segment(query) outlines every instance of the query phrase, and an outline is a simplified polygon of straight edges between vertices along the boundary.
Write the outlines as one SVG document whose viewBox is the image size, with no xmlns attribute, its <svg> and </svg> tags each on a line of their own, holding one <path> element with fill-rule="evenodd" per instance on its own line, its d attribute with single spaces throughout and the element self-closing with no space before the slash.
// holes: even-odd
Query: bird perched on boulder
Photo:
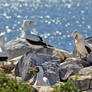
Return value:
<svg viewBox="0 0 92 92">
<path fill-rule="evenodd" d="M 0 35 L 0 62 L 2 63 L 3 61 L 3 64 L 5 60 L 6 62 L 9 56 L 7 52 L 7 51 L 4 46 L 4 42 L 3 42 L 5 38 L 5 35 Z"/>
<path fill-rule="evenodd" d="M 33 24 L 37 23 L 29 20 L 25 20 L 23 26 L 24 24 L 24 30 L 25 34 L 24 37 L 30 46 L 32 48 L 36 48 L 34 49 L 38 48 L 36 49 L 41 48 L 47 48 L 49 46 L 51 45 L 46 44 L 44 40 L 42 39 L 43 38 L 37 35 L 33 34 L 30 33 L 29 25 L 32 24 Z"/>
<path fill-rule="evenodd" d="M 77 51 L 80 55 L 80 59 L 82 55 L 83 57 L 83 58 L 88 56 L 91 52 L 92 50 L 88 44 L 87 41 L 84 40 L 82 36 L 78 31 L 74 31 L 73 34 L 72 34 L 75 39 L 76 52 Z"/>
</svg>

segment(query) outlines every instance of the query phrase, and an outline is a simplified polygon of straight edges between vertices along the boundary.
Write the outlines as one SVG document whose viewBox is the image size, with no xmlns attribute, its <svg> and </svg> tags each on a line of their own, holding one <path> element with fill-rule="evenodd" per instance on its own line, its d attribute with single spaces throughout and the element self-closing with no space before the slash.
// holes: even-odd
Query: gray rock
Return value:
<svg viewBox="0 0 92 92">
<path fill-rule="evenodd" d="M 81 68 L 79 65 L 75 64 L 66 64 L 66 65 L 61 67 L 59 71 L 59 74 L 61 81 L 66 81 L 69 77 L 70 76 L 78 72 Z"/>
<path fill-rule="evenodd" d="M 66 64 L 66 63 L 69 64 L 77 64 L 82 67 L 83 65 L 83 67 L 87 67 L 90 66 L 90 63 L 82 59 L 73 57 L 69 57 L 71 58 L 67 58 L 64 63 L 61 63 L 61 65 Z"/>
<path fill-rule="evenodd" d="M 38 92 L 52 92 L 54 88 L 53 88 L 49 86 L 32 86 L 38 90 Z"/>
<path fill-rule="evenodd" d="M 59 65 L 61 61 L 56 57 L 45 55 L 30 53 L 30 52 L 26 54 L 25 54 L 18 63 L 16 67 L 15 72 L 16 76 L 21 76 L 23 80 L 28 80 L 33 77 L 34 74 L 30 73 L 28 73 L 28 71 L 31 65 L 32 66 L 38 66 L 42 65 L 44 69 L 44 70 L 46 73 L 44 74 L 49 78 L 50 78 L 50 74 L 52 73 L 55 79 L 56 75 L 57 74 L 53 74 L 58 72 L 54 71 L 56 69 L 52 68 L 55 67 L 57 70 L 57 68 Z M 51 65 L 51 68 L 47 66 L 45 65 L 48 65 L 48 63 L 50 67 Z M 49 68 L 50 71 L 48 71 L 48 70 Z M 53 70 L 51 71 L 50 68 L 51 69 Z M 50 73 L 46 74 L 48 72 Z M 47 68 L 45 67 L 48 67 L 48 69 Z"/>
<path fill-rule="evenodd" d="M 92 53 L 87 57 L 86 61 L 87 59 L 87 62 L 92 63 Z"/>
<path fill-rule="evenodd" d="M 72 56 L 72 54 L 64 50 L 60 49 L 54 48 L 53 52 L 53 56 L 55 56 L 61 59 L 62 60 L 64 60 Z"/>
<path fill-rule="evenodd" d="M 23 55 L 30 50 L 30 47 L 29 46 L 24 39 L 19 39 L 17 40 L 13 40 L 5 44 L 5 46 L 9 54 L 9 59 L 12 59 L 19 56 Z"/>
<path fill-rule="evenodd" d="M 47 77 L 52 85 L 58 81 L 60 81 L 59 74 L 60 60 L 49 60 L 49 61 L 42 64 L 44 71 L 44 76 Z"/>
<path fill-rule="evenodd" d="M 70 76 L 68 80 L 68 81 L 72 81 L 76 86 L 79 90 L 79 91 L 92 89 L 92 66 L 88 67 L 87 67 L 80 70 L 77 74 L 77 75 Z"/>
<path fill-rule="evenodd" d="M 30 46 L 29 45 L 25 40 L 26 39 L 16 39 L 18 40 L 13 40 L 5 44 L 5 46 L 9 54 L 9 59 L 12 59 L 20 56 L 25 54 L 26 53 L 31 50 Z M 42 53 L 46 54 L 56 56 L 60 58 L 62 60 L 63 60 L 71 56 L 71 54 L 69 52 L 59 49 L 52 47 L 48 47 L 50 48 L 42 48 L 38 49 L 34 49 L 33 48 L 34 52 L 41 54 L 44 54 Z"/>
<path fill-rule="evenodd" d="M 68 58 L 68 60 L 67 58 L 65 62 L 60 64 L 59 74 L 61 81 L 64 81 L 68 79 L 69 77 L 70 76 L 76 73 L 81 69 L 86 66 L 89 66 L 89 63 L 80 59 L 76 58 Z"/>
</svg>

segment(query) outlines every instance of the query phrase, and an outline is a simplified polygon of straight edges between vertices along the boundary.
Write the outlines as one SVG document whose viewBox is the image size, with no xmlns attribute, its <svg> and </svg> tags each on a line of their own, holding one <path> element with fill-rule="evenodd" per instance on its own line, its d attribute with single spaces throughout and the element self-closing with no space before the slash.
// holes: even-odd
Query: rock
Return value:
<svg viewBox="0 0 92 92">
<path fill-rule="evenodd" d="M 61 61 L 60 61 L 60 59 L 58 59 L 57 57 L 54 57 L 49 55 L 49 56 L 48 55 L 45 55 L 43 54 L 42 56 L 41 54 L 38 54 L 39 53 L 35 54 L 35 53 L 31 53 L 30 52 L 24 55 L 24 56 L 21 58 L 21 60 L 18 62 L 17 66 L 16 65 L 15 74 L 16 74 L 16 76 L 21 76 L 23 80 L 28 80 L 33 77 L 34 74 L 31 73 L 28 73 L 28 70 L 29 70 L 30 66 L 40 66 L 40 65 L 43 66 L 45 72 L 47 73 L 46 71 L 48 71 L 48 72 L 52 72 L 53 75 L 54 75 L 54 79 L 56 77 L 56 74 L 53 74 L 56 73 L 56 71 L 54 71 L 55 69 L 53 67 L 56 67 L 57 68 L 59 65 Z M 51 74 L 51 73 L 49 73 L 45 75 L 49 78 L 51 79 L 49 74 Z M 50 67 L 48 69 L 45 68 L 48 67 L 48 66 L 45 65 L 49 64 L 49 66 L 54 66 L 50 68 Z M 50 70 L 50 71 L 48 71 L 48 69 L 52 69 L 52 71 Z M 48 62 L 46 63 L 46 62 Z M 57 65 L 56 65 L 57 64 Z M 52 77 L 52 76 L 51 77 Z M 53 78 L 52 78 L 53 79 Z M 57 79 L 57 78 L 56 79 Z"/>
<path fill-rule="evenodd" d="M 38 90 L 38 92 L 52 92 L 53 90 L 53 88 L 49 86 L 32 86 Z"/>
<path fill-rule="evenodd" d="M 92 53 L 87 57 L 86 61 L 87 59 L 87 62 L 92 63 Z"/>
<path fill-rule="evenodd" d="M 68 58 L 68 60 L 67 58 L 65 62 L 60 64 L 59 74 L 61 81 L 66 81 L 69 77 L 70 76 L 76 73 L 85 66 L 89 66 L 89 63 L 80 59 L 74 58 Z"/>
<path fill-rule="evenodd" d="M 68 64 L 66 65 L 61 67 L 59 73 L 59 74 L 61 81 L 64 81 L 68 79 L 68 77 L 72 75 L 73 74 L 77 73 L 81 68 L 81 67 L 76 64 Z"/>
<path fill-rule="evenodd" d="M 9 59 L 12 59 L 19 56 L 23 55 L 30 50 L 30 47 L 29 46 L 24 39 L 17 39 L 19 40 L 14 40 L 10 41 L 6 44 L 5 45 L 6 48 L 9 54 Z"/>
<path fill-rule="evenodd" d="M 87 67 L 90 66 L 90 63 L 84 60 L 77 57 L 78 58 L 72 57 L 68 58 L 67 58 L 64 63 L 62 63 L 60 64 L 64 66 L 64 64 L 77 64 L 82 67 L 83 65 L 83 67 Z"/>
<path fill-rule="evenodd" d="M 26 41 L 24 40 L 26 39 L 16 39 L 18 40 L 13 40 L 8 42 L 8 43 L 5 44 L 5 46 L 9 54 L 9 59 L 12 59 L 19 56 L 23 55 L 29 51 L 30 51 L 30 47 Z M 37 53 L 43 54 L 42 53 L 55 56 L 59 57 L 62 61 L 63 60 L 71 56 L 71 54 L 69 52 L 59 49 L 53 47 L 49 47 L 49 48 L 44 49 L 46 48 L 36 49 L 33 50 Z"/>
<path fill-rule="evenodd" d="M 58 81 L 60 81 L 59 74 L 60 60 L 49 60 L 49 61 L 42 64 L 44 71 L 44 76 L 48 78 L 51 84 L 52 85 L 56 83 Z"/>
<path fill-rule="evenodd" d="M 92 66 L 88 67 L 87 67 L 80 70 L 77 74 L 77 75 L 70 76 L 70 77 L 68 81 L 72 81 L 80 91 L 84 90 L 88 90 L 92 89 Z"/>
<path fill-rule="evenodd" d="M 72 54 L 64 50 L 59 49 L 55 48 L 55 50 L 53 52 L 53 56 L 55 56 L 61 59 L 62 60 L 64 60 L 72 56 Z"/>
</svg>

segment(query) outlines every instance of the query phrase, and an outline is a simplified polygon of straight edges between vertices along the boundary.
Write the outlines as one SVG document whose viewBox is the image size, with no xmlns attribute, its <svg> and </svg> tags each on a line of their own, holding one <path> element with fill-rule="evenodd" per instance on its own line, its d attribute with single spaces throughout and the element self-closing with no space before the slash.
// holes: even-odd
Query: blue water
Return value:
<svg viewBox="0 0 92 92">
<path fill-rule="evenodd" d="M 74 40 L 72 36 L 72 32 L 77 29 L 77 31 L 78 29 L 83 36 L 84 37 L 91 36 L 92 34 L 92 0 L 0 0 L 0 32 L 1 34 L 5 33 L 6 34 L 6 38 L 5 42 L 7 42 L 13 39 L 15 39 L 22 38 L 23 36 L 23 25 L 22 27 L 23 20 L 27 19 L 32 20 L 37 22 L 38 23 L 34 25 L 30 25 L 30 29 L 31 33 L 33 33 L 42 36 L 46 42 L 58 48 L 66 50 L 71 52 L 73 49 L 75 42 L 74 44 Z"/>
</svg>

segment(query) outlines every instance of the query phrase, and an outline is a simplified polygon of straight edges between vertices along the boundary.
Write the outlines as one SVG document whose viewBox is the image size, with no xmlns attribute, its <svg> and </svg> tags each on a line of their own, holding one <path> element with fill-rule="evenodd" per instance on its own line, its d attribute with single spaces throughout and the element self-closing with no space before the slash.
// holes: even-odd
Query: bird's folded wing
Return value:
<svg viewBox="0 0 92 92">
<path fill-rule="evenodd" d="M 25 39 L 30 39 L 28 40 L 39 42 L 39 41 L 43 41 L 41 37 L 37 35 L 31 34 L 27 34 L 29 35 L 25 35 Z"/>
</svg>

